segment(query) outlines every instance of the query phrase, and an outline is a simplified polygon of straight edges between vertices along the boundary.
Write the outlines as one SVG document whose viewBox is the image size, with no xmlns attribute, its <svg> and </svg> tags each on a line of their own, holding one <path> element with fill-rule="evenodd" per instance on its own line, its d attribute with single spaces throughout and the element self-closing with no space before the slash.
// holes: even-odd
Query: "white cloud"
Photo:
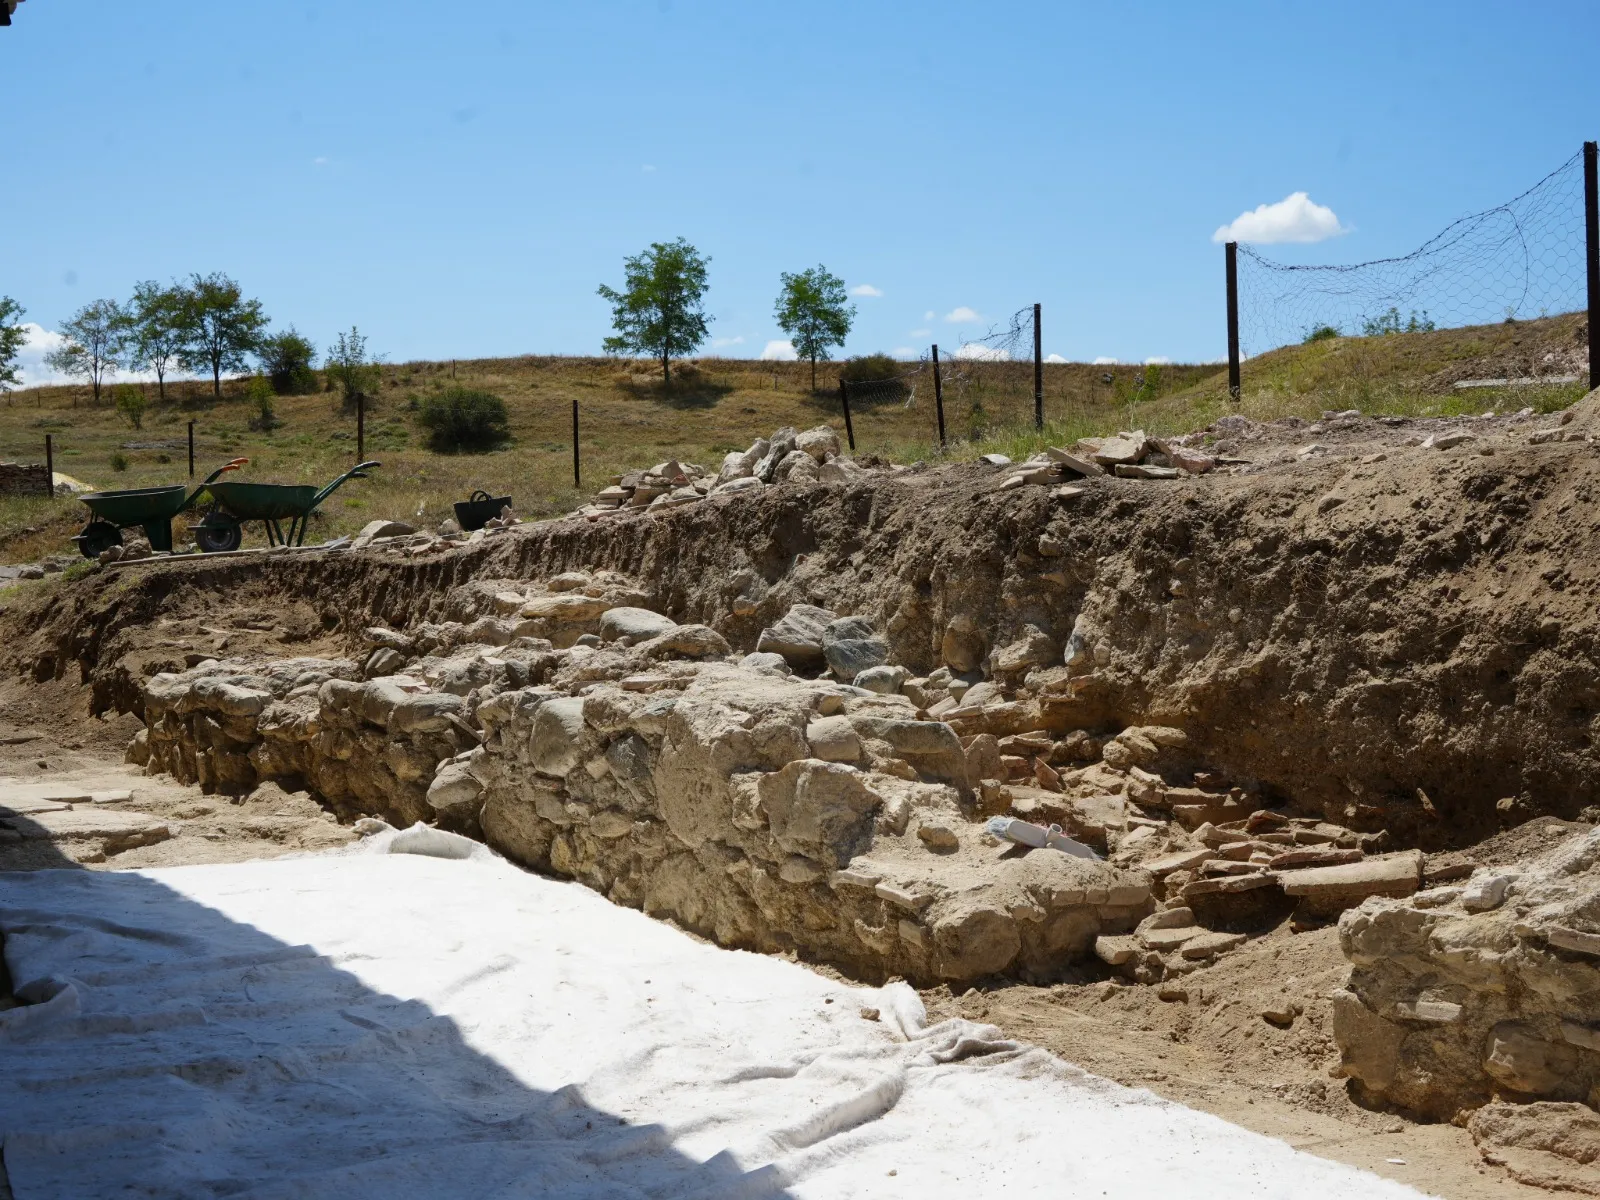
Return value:
<svg viewBox="0 0 1600 1200">
<path fill-rule="evenodd" d="M 975 323 L 981 320 L 979 314 L 971 308 L 966 306 L 959 306 L 945 316 L 944 320 L 949 323 Z"/>
<path fill-rule="evenodd" d="M 651 173 L 655 172 L 657 168 L 651 164 L 644 164 L 641 168 L 641 173 Z"/>
<path fill-rule="evenodd" d="M 980 342 L 962 344 L 955 353 L 954 357 L 958 359 L 980 361 L 1010 361 L 1010 355 L 1004 348 L 990 346 Z"/>
<path fill-rule="evenodd" d="M 1150 356 L 1144 360 L 1146 365 L 1169 365 L 1172 361 L 1168 356 Z"/>
<path fill-rule="evenodd" d="M 911 347 L 896 347 L 891 352 L 891 356 L 897 359 L 914 359 L 918 357 L 920 352 L 916 349 Z"/>
<path fill-rule="evenodd" d="M 931 310 L 924 312 L 923 321 L 932 321 L 936 319 L 936 313 Z"/>
<path fill-rule="evenodd" d="M 909 332 L 908 336 L 915 338 L 921 338 L 931 336 L 933 330 L 925 328 L 919 328 Z"/>
<path fill-rule="evenodd" d="M 723 348 L 742 344 L 745 340 L 741 334 L 740 336 L 712 338 L 712 344 L 713 348 Z"/>
<path fill-rule="evenodd" d="M 1281 202 L 1260 205 L 1252 211 L 1246 211 L 1232 222 L 1217 229 L 1212 238 L 1215 243 L 1234 241 L 1264 244 L 1283 243 L 1313 243 L 1328 239 L 1348 232 L 1331 208 L 1312 202 L 1305 191 L 1291 193 Z"/>
<path fill-rule="evenodd" d="M 1119 360 L 1114 357 L 1100 356 L 1091 360 L 1091 365 L 1119 365 Z"/>
<path fill-rule="evenodd" d="M 1059 354 L 1053 353 L 1045 357 L 1044 362 L 1052 364 L 1064 364 L 1070 361 Z"/>
<path fill-rule="evenodd" d="M 326 156 L 317 156 L 312 160 L 314 165 L 325 165 L 329 162 L 329 158 Z"/>
<path fill-rule="evenodd" d="M 850 294 L 855 296 L 864 297 L 878 298 L 882 297 L 884 293 L 878 288 L 870 284 L 862 283 L 850 289 Z"/>
<path fill-rule="evenodd" d="M 793 361 L 798 357 L 791 341 L 787 340 L 769 340 L 760 354 L 760 360 L 783 361 Z"/>
</svg>

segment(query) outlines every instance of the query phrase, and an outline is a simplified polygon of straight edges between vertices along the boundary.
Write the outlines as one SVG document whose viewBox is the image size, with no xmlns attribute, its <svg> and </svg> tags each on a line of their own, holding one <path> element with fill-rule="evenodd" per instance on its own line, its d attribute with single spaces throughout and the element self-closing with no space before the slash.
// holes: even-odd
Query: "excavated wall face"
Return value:
<svg viewBox="0 0 1600 1200">
<path fill-rule="evenodd" d="M 1056 729 L 1115 730 L 1128 723 L 1178 726 L 1221 772 L 1361 830 L 1387 829 L 1402 844 L 1472 840 L 1492 831 L 1503 814 L 1573 813 L 1600 800 L 1596 718 L 1600 711 L 1600 623 L 1593 600 L 1600 555 L 1592 498 L 1600 492 L 1600 467 L 1589 444 L 1566 442 L 1502 453 L 1397 451 L 1406 462 L 1307 464 L 1279 475 L 1158 482 L 1102 479 L 1068 502 L 1039 487 L 996 492 L 996 477 L 976 467 L 876 475 L 851 487 L 795 485 L 664 512 L 539 526 L 421 563 L 369 554 L 205 563 L 107 575 L 18 615 L 20 665 L 42 676 L 80 666 L 100 708 L 137 706 L 137 684 L 162 657 L 140 631 L 196 595 L 255 594 L 319 614 L 327 629 L 470 618 L 492 611 L 492 589 L 460 588 L 473 579 L 541 579 L 569 569 L 615 568 L 642 582 L 649 606 L 678 620 L 706 623 L 743 651 L 795 601 L 868 616 L 887 633 L 893 659 L 914 670 L 987 668 Z"/>
</svg>

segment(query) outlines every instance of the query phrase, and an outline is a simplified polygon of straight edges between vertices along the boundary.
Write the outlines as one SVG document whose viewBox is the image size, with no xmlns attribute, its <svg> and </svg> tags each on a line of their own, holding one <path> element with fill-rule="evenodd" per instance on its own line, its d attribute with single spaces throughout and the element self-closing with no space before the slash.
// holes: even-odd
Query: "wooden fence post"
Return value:
<svg viewBox="0 0 1600 1200">
<path fill-rule="evenodd" d="M 192 479 L 195 473 L 195 422 L 192 418 L 187 423 L 188 476 Z"/>
<path fill-rule="evenodd" d="M 579 434 L 579 416 L 578 399 L 573 397 L 571 404 L 573 475 L 575 488 L 581 488 L 581 476 Z"/>
<path fill-rule="evenodd" d="M 365 461 L 364 450 L 364 424 L 365 402 L 364 392 L 358 391 L 356 395 L 357 405 L 357 463 Z"/>
<path fill-rule="evenodd" d="M 941 383 L 938 347 L 936 343 L 932 347 L 932 362 L 939 443 L 942 451 L 946 444 L 945 426 L 942 399 L 942 383 Z"/>
<path fill-rule="evenodd" d="M 1036 430 L 1042 431 L 1044 426 L 1043 408 L 1042 361 L 1042 340 L 1040 323 L 1041 317 L 1041 304 L 1035 303 L 1033 307 L 1034 392 L 1035 424 Z"/>
<path fill-rule="evenodd" d="M 1597 142 L 1584 142 L 1583 159 L 1585 194 L 1585 236 L 1587 256 L 1587 297 L 1588 319 L 1589 389 L 1600 387 L 1600 187 L 1597 183 Z"/>
<path fill-rule="evenodd" d="M 848 396 L 848 386 L 846 381 L 841 377 L 839 381 L 839 389 L 849 448 L 853 455 L 856 448 Z"/>
<path fill-rule="evenodd" d="M 45 451 L 47 475 L 47 494 L 54 498 L 55 492 L 53 462 L 53 436 L 47 432 L 45 436 Z"/>
</svg>

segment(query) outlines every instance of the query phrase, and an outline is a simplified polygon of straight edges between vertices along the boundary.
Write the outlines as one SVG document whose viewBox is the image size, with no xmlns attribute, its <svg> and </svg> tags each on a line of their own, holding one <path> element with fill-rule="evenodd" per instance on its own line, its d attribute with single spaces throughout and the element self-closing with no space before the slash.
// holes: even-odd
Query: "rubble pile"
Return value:
<svg viewBox="0 0 1600 1200">
<path fill-rule="evenodd" d="M 767 438 L 757 439 L 747 450 L 730 452 L 715 473 L 697 464 L 666 460 L 649 468 L 611 477 L 607 486 L 573 514 L 593 520 L 609 514 L 640 509 L 657 510 L 696 502 L 708 496 L 759 490 L 767 486 L 785 483 L 850 482 L 868 470 L 842 454 L 838 437 L 829 426 L 823 425 L 801 432 L 787 426 Z"/>
<path fill-rule="evenodd" d="M 1002 482 L 1002 490 L 1033 484 L 1060 483 L 1069 479 L 1112 475 L 1123 478 L 1160 480 L 1209 473 L 1223 460 L 1191 444 L 1195 437 L 1151 438 L 1142 430 L 1120 432 L 1111 437 L 1080 438 L 1071 449 L 1053 447 L 1030 458 Z M 982 460 L 996 466 L 1012 466 L 1006 455 L 986 455 Z"/>
</svg>

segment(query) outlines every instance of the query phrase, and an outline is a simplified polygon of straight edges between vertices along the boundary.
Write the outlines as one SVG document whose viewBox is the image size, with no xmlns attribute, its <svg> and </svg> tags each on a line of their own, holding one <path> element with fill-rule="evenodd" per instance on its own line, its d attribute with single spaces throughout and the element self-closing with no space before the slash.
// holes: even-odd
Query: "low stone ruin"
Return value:
<svg viewBox="0 0 1600 1200">
<path fill-rule="evenodd" d="M 648 593 L 618 574 L 569 572 L 535 585 L 466 585 L 452 603 L 477 617 L 403 630 L 371 629 L 360 660 L 203 661 L 183 673 L 156 674 L 141 685 L 145 728 L 129 751 L 133 760 L 212 790 L 248 790 L 266 778 L 306 785 L 344 816 L 433 822 L 479 837 L 521 863 L 583 881 L 620 902 L 669 918 L 728 945 L 800 953 L 868 977 L 968 981 L 999 974 L 1055 980 L 1093 956 L 1131 981 L 1155 982 L 1203 968 L 1294 907 L 1297 921 L 1322 924 L 1369 895 L 1409 895 L 1424 875 L 1416 852 L 1370 858 L 1383 839 L 1279 811 L 1192 761 L 1184 731 L 1158 725 L 1099 732 L 1065 727 L 1056 700 L 1069 692 L 1082 645 L 1070 642 L 1059 664 L 1018 671 L 1043 651 L 1028 641 L 986 653 L 977 634 L 953 622 L 944 639 L 942 667 L 923 677 L 890 660 L 889 642 L 870 618 L 795 603 L 741 656 L 710 626 L 680 623 L 647 607 Z M 995 815 L 1060 828 L 1105 857 L 1099 862 L 998 839 L 984 825 Z"/>
<path fill-rule="evenodd" d="M 1151 438 L 1142 430 L 1120 432 L 1112 437 L 1080 438 L 1071 449 L 1053 447 L 1032 457 L 1002 482 L 1002 489 L 1027 485 L 1058 483 L 1068 479 L 1106 475 L 1137 479 L 1175 479 L 1186 474 L 1204 474 L 1216 468 L 1219 460 L 1215 456 L 1189 444 L 1191 437 Z M 996 466 L 1014 465 L 1004 454 L 983 455 L 984 462 Z"/>
<path fill-rule="evenodd" d="M 1346 913 L 1339 924 L 1341 944 L 1353 967 L 1347 988 L 1335 997 L 1335 1032 L 1346 1071 L 1370 1100 L 1437 1119 L 1455 1119 L 1491 1100 L 1595 1103 L 1600 1097 L 1600 829 L 1581 834 L 1512 869 L 1480 869 L 1465 879 L 1418 892 L 1407 899 L 1373 899 Z"/>
</svg>

